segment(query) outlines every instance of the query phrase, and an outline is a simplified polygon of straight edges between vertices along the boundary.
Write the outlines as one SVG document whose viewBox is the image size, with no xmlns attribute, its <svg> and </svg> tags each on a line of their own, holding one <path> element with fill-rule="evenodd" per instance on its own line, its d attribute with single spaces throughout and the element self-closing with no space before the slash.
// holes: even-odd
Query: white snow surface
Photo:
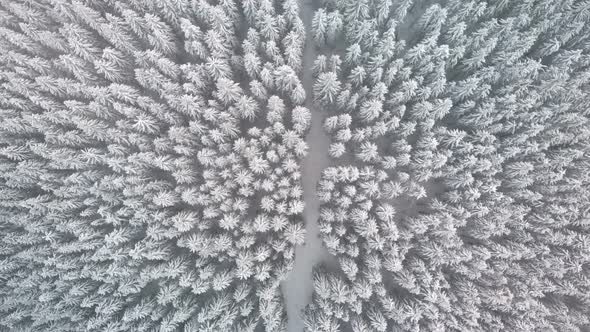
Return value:
<svg viewBox="0 0 590 332">
<path fill-rule="evenodd" d="M 330 165 L 330 158 L 328 154 L 330 140 L 322 128 L 324 116 L 314 103 L 312 90 L 313 84 L 313 74 L 309 69 L 303 73 L 302 82 L 306 90 L 306 106 L 312 113 L 311 128 L 306 137 L 309 149 L 302 168 L 302 182 L 305 205 L 303 216 L 306 227 L 306 239 L 304 244 L 296 248 L 294 267 L 289 276 L 281 285 L 288 317 L 288 332 L 303 332 L 304 326 L 301 314 L 306 305 L 311 302 L 313 290 L 313 267 L 320 262 L 333 261 L 334 259 L 323 246 L 320 238 L 318 222 L 320 202 L 317 196 L 316 189 L 317 184 L 320 179 L 322 170 Z M 314 9 L 311 0 L 300 2 L 302 9 L 302 19 L 305 25 L 308 36 L 304 50 L 304 68 L 311 68 L 316 56 L 315 46 L 310 33 Z"/>
</svg>

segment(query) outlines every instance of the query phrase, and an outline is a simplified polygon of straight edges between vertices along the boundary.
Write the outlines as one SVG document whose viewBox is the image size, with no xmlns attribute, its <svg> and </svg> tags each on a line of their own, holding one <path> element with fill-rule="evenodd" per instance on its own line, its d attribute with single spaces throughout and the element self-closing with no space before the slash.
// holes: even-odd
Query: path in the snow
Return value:
<svg viewBox="0 0 590 332">
<path fill-rule="evenodd" d="M 312 113 L 311 128 L 306 137 L 309 149 L 302 168 L 302 182 L 305 205 L 303 216 L 306 227 L 306 239 L 305 244 L 296 248 L 294 267 L 289 276 L 282 284 L 282 291 L 284 296 L 288 318 L 288 332 L 302 332 L 304 327 L 301 313 L 307 304 L 311 302 L 313 290 L 313 267 L 323 261 L 329 261 L 333 259 L 322 244 L 319 234 L 318 220 L 320 203 L 317 196 L 316 187 L 321 175 L 322 170 L 330 164 L 328 152 L 330 141 L 322 127 L 324 116 L 313 102 L 313 75 L 311 69 L 316 56 L 316 52 L 311 33 L 311 23 L 314 11 L 313 4 L 310 0 L 304 0 L 301 4 L 302 19 L 306 29 L 306 41 L 303 62 L 304 69 L 302 81 L 307 93 L 306 106 Z"/>
</svg>

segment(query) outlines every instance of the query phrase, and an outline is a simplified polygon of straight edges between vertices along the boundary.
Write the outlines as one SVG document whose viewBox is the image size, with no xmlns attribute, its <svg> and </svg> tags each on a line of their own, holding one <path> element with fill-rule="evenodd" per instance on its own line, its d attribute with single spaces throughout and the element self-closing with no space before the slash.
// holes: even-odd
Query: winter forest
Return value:
<svg viewBox="0 0 590 332">
<path fill-rule="evenodd" d="M 590 0 L 0 0 L 0 332 L 134 332 L 590 332 Z"/>
</svg>

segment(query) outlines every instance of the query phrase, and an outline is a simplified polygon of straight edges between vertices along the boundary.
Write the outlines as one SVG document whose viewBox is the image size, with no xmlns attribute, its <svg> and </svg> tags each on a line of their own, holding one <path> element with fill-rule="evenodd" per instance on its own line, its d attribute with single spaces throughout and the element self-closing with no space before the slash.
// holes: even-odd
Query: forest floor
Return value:
<svg viewBox="0 0 590 332">
<path fill-rule="evenodd" d="M 311 303 L 313 290 L 313 267 L 321 262 L 330 262 L 334 260 L 322 243 L 320 238 L 318 221 L 320 202 L 317 195 L 316 187 L 320 179 L 322 170 L 330 165 L 330 159 L 328 153 L 330 142 L 322 127 L 325 115 L 318 109 L 313 100 L 313 75 L 310 69 L 303 72 L 302 82 L 306 90 L 306 106 L 312 113 L 311 128 L 306 137 L 306 141 L 309 147 L 308 153 L 304 161 L 302 169 L 302 182 L 305 205 L 303 216 L 306 227 L 306 243 L 296 248 L 294 267 L 289 276 L 282 284 L 282 290 L 285 300 L 288 318 L 288 332 L 303 332 L 304 326 L 301 314 L 306 305 Z M 304 51 L 303 68 L 311 68 L 316 56 L 315 46 L 311 37 L 311 23 L 314 11 L 313 1 L 304 0 L 300 3 L 302 7 L 302 18 L 308 35 Z"/>
<path fill-rule="evenodd" d="M 328 153 L 330 143 L 330 139 L 323 129 L 324 120 L 327 114 L 314 102 L 313 93 L 313 86 L 314 80 L 312 71 L 304 69 L 302 80 L 303 85 L 306 91 L 306 106 L 312 113 L 311 128 L 306 137 L 309 150 L 302 167 L 302 181 L 305 209 L 303 214 L 306 230 L 306 239 L 304 244 L 296 248 L 294 268 L 281 286 L 285 302 L 288 319 L 287 332 L 304 332 L 304 323 L 301 315 L 306 306 L 312 302 L 313 286 L 313 269 L 316 265 L 321 264 L 331 269 L 338 269 L 338 262 L 323 245 L 320 235 L 318 222 L 320 211 L 320 203 L 316 189 L 323 169 L 340 163 L 351 164 L 352 160 L 341 159 L 337 163 L 331 160 Z M 303 68 L 312 68 L 317 52 L 311 32 L 312 20 L 317 5 L 317 0 L 300 0 L 302 18 L 307 34 L 303 57 Z M 431 4 L 433 0 L 426 0 L 411 7 L 404 20 L 398 28 L 398 39 L 404 39 L 410 46 L 415 42 L 412 38 L 412 31 L 422 15 Z M 389 202 L 407 215 L 413 215 L 421 208 L 417 205 L 402 201 Z M 440 184 L 432 183 L 426 183 L 426 188 L 429 194 L 440 192 Z M 345 51 L 345 44 L 340 47 L 336 47 L 335 53 L 343 55 Z M 349 326 L 342 326 L 343 331 L 353 331 Z"/>
</svg>

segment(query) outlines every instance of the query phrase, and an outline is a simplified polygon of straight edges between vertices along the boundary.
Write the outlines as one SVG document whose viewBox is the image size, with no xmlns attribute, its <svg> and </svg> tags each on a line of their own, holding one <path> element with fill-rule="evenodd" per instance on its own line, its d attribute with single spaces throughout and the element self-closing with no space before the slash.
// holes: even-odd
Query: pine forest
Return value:
<svg viewBox="0 0 590 332">
<path fill-rule="evenodd" d="M 0 332 L 590 332 L 590 0 L 0 0 Z"/>
</svg>

